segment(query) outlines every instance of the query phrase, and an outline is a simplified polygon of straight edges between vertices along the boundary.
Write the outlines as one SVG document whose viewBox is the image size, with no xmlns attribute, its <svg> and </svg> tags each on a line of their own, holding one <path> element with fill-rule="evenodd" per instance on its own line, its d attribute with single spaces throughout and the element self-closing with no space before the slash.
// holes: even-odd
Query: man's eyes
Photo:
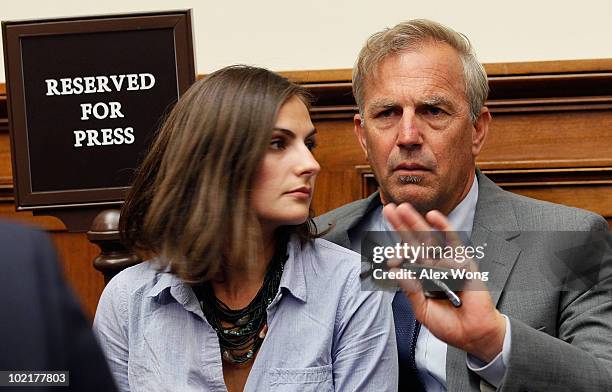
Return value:
<svg viewBox="0 0 612 392">
<path fill-rule="evenodd" d="M 445 110 L 437 106 L 429 106 L 429 105 L 421 108 L 419 112 L 426 115 L 437 116 L 448 114 Z M 389 118 L 399 113 L 398 109 L 390 108 L 375 113 L 373 117 L 376 118 Z"/>
<path fill-rule="evenodd" d="M 444 122 L 448 121 L 450 117 L 448 110 L 439 105 L 429 104 L 423 104 L 416 107 L 414 114 L 410 114 L 410 116 L 414 115 L 432 126 L 438 126 Z M 380 129 L 387 128 L 395 125 L 403 116 L 407 114 L 402 107 L 390 107 L 386 108 L 381 108 L 377 111 L 373 111 L 370 117 L 373 124 Z"/>
<path fill-rule="evenodd" d="M 378 112 L 373 116 L 376 118 L 387 118 L 393 116 L 395 113 L 396 115 L 396 110 L 392 108 L 390 108 Z"/>
<path fill-rule="evenodd" d="M 425 106 L 422 111 L 423 111 L 424 114 L 435 116 L 439 116 L 447 113 L 445 111 L 439 107 L 435 106 Z"/>
</svg>

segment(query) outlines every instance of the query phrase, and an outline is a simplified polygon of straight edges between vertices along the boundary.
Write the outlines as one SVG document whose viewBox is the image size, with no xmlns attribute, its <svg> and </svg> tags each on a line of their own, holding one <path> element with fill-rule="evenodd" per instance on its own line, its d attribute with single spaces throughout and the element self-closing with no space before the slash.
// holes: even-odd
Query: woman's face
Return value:
<svg viewBox="0 0 612 392">
<path fill-rule="evenodd" d="M 310 151 L 315 147 L 315 130 L 310 118 L 308 110 L 304 103 L 297 97 L 293 96 L 282 105 L 279 111 L 268 148 L 254 181 L 252 195 L 252 205 L 255 211 L 264 231 L 271 231 L 282 225 L 296 225 L 305 222 L 309 215 L 309 209 L 314 189 L 315 179 L 320 170 L 320 166 Z"/>
</svg>

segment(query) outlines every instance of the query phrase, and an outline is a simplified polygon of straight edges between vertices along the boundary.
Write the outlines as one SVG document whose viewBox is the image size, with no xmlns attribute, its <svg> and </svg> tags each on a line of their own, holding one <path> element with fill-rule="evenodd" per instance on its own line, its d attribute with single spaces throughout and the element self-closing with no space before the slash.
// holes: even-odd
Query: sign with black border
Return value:
<svg viewBox="0 0 612 392">
<path fill-rule="evenodd" d="M 178 11 L 10 22 L 2 22 L 5 62 L 8 112 L 16 206 L 18 210 L 33 210 L 114 205 L 120 204 L 133 179 L 134 171 L 144 156 L 162 119 L 179 97 L 195 80 L 195 71 L 190 10 Z"/>
</svg>

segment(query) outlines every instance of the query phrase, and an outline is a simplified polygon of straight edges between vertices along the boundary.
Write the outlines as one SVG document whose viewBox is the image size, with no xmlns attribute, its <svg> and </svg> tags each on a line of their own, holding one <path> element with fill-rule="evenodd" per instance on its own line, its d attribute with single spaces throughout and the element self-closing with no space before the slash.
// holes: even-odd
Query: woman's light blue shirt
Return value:
<svg viewBox="0 0 612 392">
<path fill-rule="evenodd" d="M 360 287 L 360 258 L 358 254 L 322 239 L 318 239 L 302 244 L 294 237 L 288 244 L 288 257 L 276 297 L 267 309 L 268 332 L 255 360 L 247 380 L 245 391 L 397 391 L 397 356 L 390 293 L 379 291 L 362 291 Z M 222 370 L 222 363 L 217 335 L 204 317 L 195 294 L 190 287 L 173 274 L 156 270 L 151 262 L 145 262 L 123 271 L 110 281 L 101 296 L 94 322 L 94 329 L 109 362 L 112 372 L 121 391 L 226 391 Z"/>
</svg>

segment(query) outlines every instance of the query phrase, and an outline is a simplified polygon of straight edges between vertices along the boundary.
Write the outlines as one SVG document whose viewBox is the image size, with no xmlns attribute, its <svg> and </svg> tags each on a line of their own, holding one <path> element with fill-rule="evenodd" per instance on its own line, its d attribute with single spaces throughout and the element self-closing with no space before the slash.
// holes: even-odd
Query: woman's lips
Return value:
<svg viewBox="0 0 612 392">
<path fill-rule="evenodd" d="M 312 192 L 311 188 L 305 187 L 299 187 L 301 188 L 297 188 L 285 193 L 287 195 L 299 198 L 307 199 L 310 198 Z"/>
</svg>

